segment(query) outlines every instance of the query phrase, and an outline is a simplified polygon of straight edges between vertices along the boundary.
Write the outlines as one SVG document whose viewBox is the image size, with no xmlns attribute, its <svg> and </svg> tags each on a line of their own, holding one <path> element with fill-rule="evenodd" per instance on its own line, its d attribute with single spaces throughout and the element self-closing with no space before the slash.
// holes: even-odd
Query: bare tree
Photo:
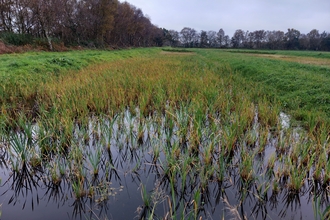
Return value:
<svg viewBox="0 0 330 220">
<path fill-rule="evenodd" d="M 323 31 L 320 35 L 320 46 L 322 50 L 325 50 L 330 51 L 330 33 L 328 33 L 324 31 L 324 33 Z"/>
<path fill-rule="evenodd" d="M 231 40 L 232 45 L 234 48 L 238 48 L 243 46 L 243 43 L 245 39 L 245 32 L 243 30 L 239 29 L 237 30 L 236 30 Z"/>
<path fill-rule="evenodd" d="M 308 50 L 310 48 L 309 39 L 307 35 L 305 34 L 300 34 L 299 39 L 299 49 L 304 50 Z"/>
<path fill-rule="evenodd" d="M 287 49 L 299 49 L 299 42 L 300 32 L 298 30 L 291 28 L 291 29 L 289 28 L 287 32 L 286 34 L 285 32 L 285 36 L 286 44 Z"/>
<path fill-rule="evenodd" d="M 231 41 L 229 36 L 227 35 L 224 36 L 223 47 L 227 48 L 231 46 Z"/>
<path fill-rule="evenodd" d="M 200 34 L 200 42 L 199 46 L 201 47 L 205 47 L 204 48 L 209 46 L 208 41 L 209 41 L 208 38 L 207 32 L 202 30 Z"/>
<path fill-rule="evenodd" d="M 284 37 L 285 35 L 283 31 L 267 31 L 265 36 L 265 40 L 267 43 L 269 49 L 284 49 L 283 47 Z"/>
<path fill-rule="evenodd" d="M 117 8 L 117 4 L 118 4 L 117 0 L 100 0 L 96 7 L 97 7 L 95 12 L 96 14 L 96 20 L 95 25 L 97 26 L 96 29 L 97 36 L 96 37 L 98 43 L 102 45 L 103 45 L 105 41 L 108 34 L 112 31 L 114 24 L 114 15 Z"/>
<path fill-rule="evenodd" d="M 217 40 L 220 48 L 221 47 L 224 45 L 224 41 L 225 33 L 223 29 L 222 28 L 218 31 L 217 36 Z"/>
<path fill-rule="evenodd" d="M 180 44 L 179 40 L 180 40 L 179 32 L 174 30 L 169 30 L 169 33 L 171 37 L 171 46 L 178 46 L 179 42 Z"/>
<path fill-rule="evenodd" d="M 196 37 L 197 33 L 195 29 L 187 27 L 183 28 L 180 32 L 181 38 L 182 43 L 186 46 L 184 47 L 192 47 L 194 44 L 196 40 Z"/>
<path fill-rule="evenodd" d="M 309 39 L 309 49 L 314 50 L 318 50 L 320 46 L 320 34 L 318 30 L 314 29 L 310 31 L 307 35 L 307 36 Z"/>
<path fill-rule="evenodd" d="M 246 31 L 245 34 L 244 40 L 243 44 L 245 48 L 255 48 L 255 33 L 253 32 Z"/>
<path fill-rule="evenodd" d="M 266 32 L 263 30 L 256 30 L 258 31 L 254 31 L 253 34 L 253 39 L 255 47 L 256 48 L 261 48 L 262 44 L 264 41 L 266 36 Z"/>
<path fill-rule="evenodd" d="M 214 31 L 209 31 L 207 32 L 209 44 L 210 47 L 216 47 L 218 43 L 217 40 L 217 33 Z"/>
<path fill-rule="evenodd" d="M 12 0 L 0 0 L 0 31 L 4 31 L 11 32 L 13 31 L 13 18 L 14 18 L 12 9 L 13 7 L 14 1 Z"/>
<path fill-rule="evenodd" d="M 51 50 L 53 50 L 53 44 L 52 46 L 51 36 L 54 31 L 55 27 L 57 26 L 56 23 L 58 20 L 56 15 L 57 1 L 58 0 L 32 0 L 27 3 L 27 5 L 32 13 L 32 22 L 33 20 L 32 30 L 34 34 L 40 37 L 44 37 L 47 39 L 50 51 Z"/>
</svg>

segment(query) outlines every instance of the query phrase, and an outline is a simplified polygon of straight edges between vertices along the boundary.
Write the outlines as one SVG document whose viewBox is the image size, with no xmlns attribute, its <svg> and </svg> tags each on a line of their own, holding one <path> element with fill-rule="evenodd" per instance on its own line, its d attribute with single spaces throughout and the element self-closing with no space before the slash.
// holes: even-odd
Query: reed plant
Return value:
<svg viewBox="0 0 330 220">
<path fill-rule="evenodd" d="M 54 185 L 59 185 L 61 182 L 62 178 L 65 174 L 65 171 L 64 173 L 62 169 L 60 172 L 60 168 L 59 159 L 56 159 L 51 161 L 50 160 L 48 169 L 49 171 L 50 179 Z"/>
<path fill-rule="evenodd" d="M 99 171 L 99 165 L 101 162 L 102 153 L 101 148 L 99 148 L 95 149 L 95 150 L 88 153 L 87 154 L 88 159 L 92 169 L 92 173 L 94 176 L 98 175 Z"/>
<path fill-rule="evenodd" d="M 192 202 L 193 203 L 194 219 L 196 220 L 198 217 L 199 209 L 200 205 L 199 205 L 201 201 L 201 192 L 198 188 L 194 194 L 194 198 Z"/>
<path fill-rule="evenodd" d="M 71 182 L 71 183 L 73 195 L 76 199 L 77 200 L 81 199 L 83 197 L 87 194 L 87 190 L 86 192 L 84 185 L 84 181 L 81 179 L 77 179 Z"/>
<path fill-rule="evenodd" d="M 34 147 L 32 139 L 29 135 L 29 132 L 26 136 L 25 132 L 16 132 L 14 131 L 10 133 L 10 140 L 7 142 L 10 144 L 10 148 L 8 149 L 11 155 L 10 160 L 13 167 L 14 171 L 19 172 L 22 168 L 22 167 L 27 165 L 30 161 L 33 155 Z M 32 131 L 28 131 L 31 132 L 32 134 Z"/>
<path fill-rule="evenodd" d="M 221 151 L 219 152 L 219 156 L 217 160 L 218 160 L 217 162 L 218 166 L 215 169 L 216 173 L 216 177 L 219 182 L 221 182 L 225 180 L 225 178 L 227 167 L 226 159 L 225 158 L 224 153 L 225 152 Z"/>
<path fill-rule="evenodd" d="M 272 153 L 269 157 L 267 165 L 267 173 L 270 173 L 268 174 L 273 175 L 274 171 L 274 169 L 276 161 L 276 153 L 274 153 L 276 152 Z"/>
<path fill-rule="evenodd" d="M 287 168 L 289 171 L 288 175 L 289 179 L 288 185 L 288 189 L 292 191 L 292 192 L 299 193 L 299 192 L 304 185 L 305 184 L 306 176 L 306 171 L 302 169 L 297 169 L 297 166 L 294 164 L 296 163 L 289 158 L 286 160 L 286 164 Z M 285 175 L 287 174 L 286 172 Z"/>
<path fill-rule="evenodd" d="M 236 148 L 237 143 L 238 139 L 237 128 L 238 124 L 235 124 L 235 126 L 226 125 L 224 126 L 222 135 L 223 139 L 223 144 L 227 147 L 225 148 L 226 152 L 226 156 L 228 156 L 228 158 L 232 157 L 233 154 Z"/>
<path fill-rule="evenodd" d="M 276 126 L 279 120 L 279 116 L 280 112 L 279 109 L 279 105 L 277 104 L 270 105 L 266 98 L 264 98 L 260 100 L 258 104 L 258 119 L 259 123 L 263 126 L 273 127 L 277 127 Z"/>
<path fill-rule="evenodd" d="M 245 183 L 251 183 L 254 178 L 254 168 L 253 170 L 254 154 L 256 154 L 252 151 L 249 151 L 244 148 L 241 148 L 241 153 L 240 151 L 241 156 L 241 160 L 238 165 L 239 167 L 239 172 L 240 176 Z"/>
</svg>

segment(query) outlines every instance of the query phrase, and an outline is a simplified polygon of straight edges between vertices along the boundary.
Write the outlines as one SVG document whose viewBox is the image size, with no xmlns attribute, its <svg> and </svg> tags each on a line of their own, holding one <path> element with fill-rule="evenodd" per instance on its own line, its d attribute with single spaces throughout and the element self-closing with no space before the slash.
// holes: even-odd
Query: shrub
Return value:
<svg viewBox="0 0 330 220">
<path fill-rule="evenodd" d="M 0 38 L 7 44 L 9 44 L 17 46 L 25 46 L 23 45 L 31 44 L 33 41 L 33 37 L 31 35 L 27 34 L 20 34 L 9 32 L 5 32 L 0 34 Z"/>
</svg>

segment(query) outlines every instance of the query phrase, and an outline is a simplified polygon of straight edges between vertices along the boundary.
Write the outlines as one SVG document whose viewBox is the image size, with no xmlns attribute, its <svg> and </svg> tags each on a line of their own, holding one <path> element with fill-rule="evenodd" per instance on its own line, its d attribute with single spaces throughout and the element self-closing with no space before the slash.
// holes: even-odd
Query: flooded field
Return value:
<svg viewBox="0 0 330 220">
<path fill-rule="evenodd" d="M 293 169 L 287 165 L 293 166 L 292 161 L 287 158 L 293 158 L 296 147 L 306 143 L 298 129 L 290 130 L 289 117 L 281 112 L 279 119 L 279 130 L 270 131 L 262 129 L 256 112 L 242 138 L 230 140 L 231 129 L 220 123 L 221 119 L 217 114 L 203 118 L 202 125 L 195 131 L 197 125 L 183 109 L 176 111 L 166 110 L 165 115 L 152 115 L 144 117 L 136 110 L 126 111 L 111 118 L 92 117 L 86 125 L 75 124 L 69 147 L 60 147 L 61 141 L 44 134 L 41 125 L 35 124 L 26 125 L 21 131 L 14 131 L 1 142 L 1 169 L 0 176 L 2 181 L 0 189 L 3 219 L 18 219 L 27 215 L 34 219 L 59 219 L 148 219 L 151 215 L 155 219 L 169 218 L 190 219 L 200 218 L 207 219 L 232 218 L 263 219 L 312 219 L 322 210 L 329 205 L 328 196 L 328 185 L 311 181 L 309 176 L 313 175 L 313 168 L 308 172 Z M 196 131 L 200 132 L 197 141 L 193 136 Z M 285 141 L 291 141 L 290 145 L 285 145 Z M 42 152 L 48 146 L 47 152 Z M 299 161 L 304 159 L 299 155 Z"/>
<path fill-rule="evenodd" d="M 327 107 L 327 68 L 284 62 L 271 58 L 247 56 L 215 50 L 177 50 L 139 49 L 135 50 L 96 53 L 88 52 L 72 53 L 75 59 L 59 58 L 59 62 L 71 61 L 75 70 L 42 75 L 23 73 L 0 75 L 4 83 L 0 88 L 1 97 L 0 132 L 0 203 L 1 219 L 20 219 L 27 216 L 34 219 L 292 219 L 324 219 L 329 217 L 330 157 L 330 138 Z M 101 62 L 80 69 L 78 60 L 91 56 Z M 49 69 L 56 68 L 57 63 L 50 62 Z"/>
</svg>

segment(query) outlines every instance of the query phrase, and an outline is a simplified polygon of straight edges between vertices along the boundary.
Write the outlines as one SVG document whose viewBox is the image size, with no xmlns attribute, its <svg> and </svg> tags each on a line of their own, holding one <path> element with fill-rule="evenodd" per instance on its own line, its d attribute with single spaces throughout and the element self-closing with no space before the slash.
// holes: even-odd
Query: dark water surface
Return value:
<svg viewBox="0 0 330 220">
<path fill-rule="evenodd" d="M 247 184 L 241 180 L 237 166 L 240 156 L 240 152 L 236 152 L 231 162 L 232 166 L 227 166 L 223 182 L 211 177 L 204 186 L 199 172 L 188 175 L 184 184 L 181 176 L 177 174 L 171 184 L 170 178 L 165 171 L 167 164 L 165 151 L 160 147 L 159 155 L 154 161 L 154 155 L 157 150 L 156 146 L 172 145 L 178 141 L 178 137 L 173 136 L 170 144 L 164 140 L 165 134 L 157 134 L 156 124 L 146 129 L 140 143 L 136 136 L 129 136 L 130 129 L 137 130 L 135 121 L 127 112 L 123 119 L 124 123 L 120 125 L 118 118 L 112 126 L 110 122 L 105 123 L 111 130 L 110 138 L 102 141 L 102 128 L 97 120 L 91 120 L 87 133 L 89 138 L 85 139 L 81 138 L 84 133 L 78 126 L 75 131 L 76 146 L 83 151 L 84 159 L 81 165 L 84 171 L 84 176 L 83 186 L 85 194 L 78 199 L 74 192 L 74 186 L 76 178 L 73 169 L 79 169 L 69 155 L 53 155 L 41 166 L 32 167 L 30 162 L 20 166 L 20 172 L 14 171 L 13 162 L 18 155 L 7 149 L 10 145 L 5 140 L 1 146 L 0 163 L 0 173 L 1 185 L 0 189 L 1 219 L 137 219 L 149 216 L 144 214 L 153 212 L 155 215 L 153 219 L 174 218 L 194 219 L 194 217 L 206 219 L 234 219 L 238 218 L 257 219 L 314 219 L 316 212 L 312 204 L 326 206 L 329 202 L 328 189 L 311 187 L 315 184 L 306 181 L 300 192 L 293 192 L 283 187 L 277 192 L 266 186 L 269 179 L 265 177 L 264 171 L 257 171 L 253 184 Z M 277 140 L 270 138 L 264 153 L 254 159 L 255 169 L 263 169 L 270 157 L 275 151 L 274 144 Z M 100 164 L 98 164 L 99 172 L 97 176 L 91 175 L 92 169 L 88 158 L 100 149 L 101 155 Z M 65 168 L 65 174 L 58 183 L 51 181 L 51 168 L 62 163 Z M 314 193 L 320 195 L 320 202 L 313 202 Z M 146 209 L 145 194 L 149 200 L 149 205 Z M 287 180 L 281 179 L 280 185 L 285 185 Z M 120 126 L 124 127 L 125 132 L 121 130 Z M 38 129 L 36 125 L 34 135 Z M 198 208 L 193 206 L 198 203 Z M 92 189 L 94 193 L 88 193 Z"/>
</svg>

